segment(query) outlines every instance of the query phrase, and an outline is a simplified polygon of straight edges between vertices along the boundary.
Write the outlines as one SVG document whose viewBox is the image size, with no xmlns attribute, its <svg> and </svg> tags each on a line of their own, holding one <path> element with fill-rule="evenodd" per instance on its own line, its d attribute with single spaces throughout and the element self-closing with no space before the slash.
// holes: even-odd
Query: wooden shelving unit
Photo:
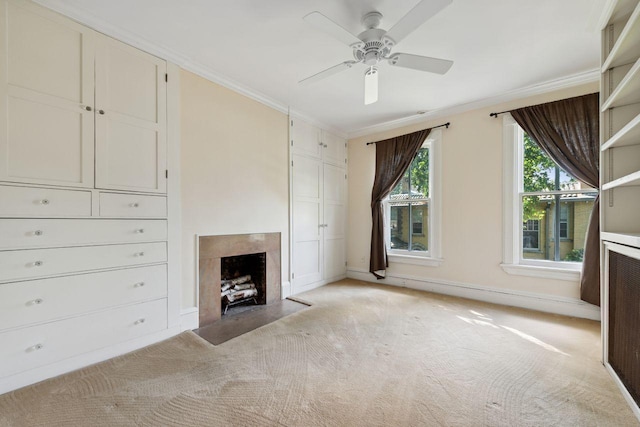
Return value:
<svg viewBox="0 0 640 427">
<path fill-rule="evenodd" d="M 624 276 L 612 274 L 621 264 L 613 262 L 612 253 L 629 255 L 630 251 L 637 255 L 640 245 L 640 0 L 616 0 L 606 26 L 602 29 L 600 142 L 600 181 L 601 185 L 600 208 L 602 292 L 602 316 L 603 362 L 636 415 L 640 420 L 640 402 L 635 394 L 628 392 L 638 389 L 639 385 L 629 376 L 627 367 L 635 363 L 636 354 L 620 348 L 618 341 L 621 336 L 634 335 L 640 326 L 620 321 L 620 299 L 608 297 L 622 291 L 629 282 Z M 637 306 L 635 301 L 626 301 L 633 306 Z"/>
</svg>

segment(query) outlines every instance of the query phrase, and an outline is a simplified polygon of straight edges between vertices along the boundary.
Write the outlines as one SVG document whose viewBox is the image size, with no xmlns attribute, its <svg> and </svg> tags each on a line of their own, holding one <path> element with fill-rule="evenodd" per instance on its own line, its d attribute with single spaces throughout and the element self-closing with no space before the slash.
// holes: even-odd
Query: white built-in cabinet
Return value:
<svg viewBox="0 0 640 427">
<path fill-rule="evenodd" d="M 0 362 L 0 393 L 97 360 L 87 354 L 112 355 L 132 346 L 126 343 L 154 342 L 168 329 L 169 303 L 168 278 L 167 119 L 167 62 L 108 37 L 42 7 L 23 0 L 0 0 Z"/>
<path fill-rule="evenodd" d="M 298 293 L 344 277 L 346 273 L 346 203 L 347 175 L 346 140 L 318 127 L 296 118 L 290 118 L 292 219 L 291 230 L 292 230 L 291 271 L 292 293 Z"/>
<path fill-rule="evenodd" d="M 618 0 L 612 4 L 611 14 L 605 27 L 602 31 L 601 104 L 600 128 L 601 135 L 600 179 L 601 183 L 600 216 L 601 237 L 603 242 L 602 271 L 603 286 L 602 301 L 604 363 L 625 395 L 636 415 L 640 418 L 640 408 L 637 401 L 627 392 L 625 375 L 628 371 L 619 372 L 610 362 L 611 357 L 610 337 L 615 336 L 622 342 L 625 327 L 632 327 L 631 334 L 637 334 L 637 325 L 619 325 L 610 316 L 613 309 L 610 305 L 610 255 L 614 252 L 627 256 L 631 259 L 640 259 L 640 22 L 640 0 Z M 625 310 L 637 310 L 639 302 L 618 297 L 617 304 L 624 300 L 626 305 L 615 309 L 619 314 Z M 615 358 L 631 360 L 636 367 L 638 354 L 629 347 L 627 355 L 615 354 Z M 618 285 L 618 293 L 623 292 L 624 286 Z M 627 277 L 629 284 L 635 278 Z"/>
</svg>

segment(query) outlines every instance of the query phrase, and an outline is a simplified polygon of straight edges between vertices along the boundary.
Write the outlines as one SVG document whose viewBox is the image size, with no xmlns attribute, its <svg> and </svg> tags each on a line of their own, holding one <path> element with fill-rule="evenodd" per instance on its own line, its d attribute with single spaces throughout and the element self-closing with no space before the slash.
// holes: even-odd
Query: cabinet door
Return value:
<svg viewBox="0 0 640 427">
<path fill-rule="evenodd" d="M 294 155 L 294 165 L 292 169 L 293 203 L 293 276 L 292 285 L 293 293 L 303 292 L 305 286 L 322 280 L 322 262 L 323 242 L 321 238 L 322 222 L 322 163 L 318 160 L 296 155 Z"/>
<path fill-rule="evenodd" d="M 301 120 L 297 119 L 290 119 L 290 138 L 292 142 L 292 153 L 297 154 L 304 155 L 320 159 L 322 156 L 322 142 L 321 131 L 320 129 Z"/>
<path fill-rule="evenodd" d="M 166 84 L 165 80 L 166 62 L 160 59 L 105 36 L 98 38 L 96 58 L 96 188 L 166 193 Z"/>
<path fill-rule="evenodd" d="M 94 130 L 94 45 L 96 33 L 56 14 L 29 2 L 2 0 L 0 4 L 0 180 L 14 182 L 35 183 L 82 187 L 93 187 Z"/>
<path fill-rule="evenodd" d="M 324 225 L 323 229 L 324 239 L 324 278 L 328 280 L 336 279 L 346 274 L 346 179 L 345 170 L 325 163 L 323 176 L 324 212 Z"/>
<path fill-rule="evenodd" d="M 341 167 L 345 167 L 346 163 L 346 140 L 328 132 L 322 130 L 322 135 L 324 155 L 324 161 L 331 164 Z"/>
</svg>

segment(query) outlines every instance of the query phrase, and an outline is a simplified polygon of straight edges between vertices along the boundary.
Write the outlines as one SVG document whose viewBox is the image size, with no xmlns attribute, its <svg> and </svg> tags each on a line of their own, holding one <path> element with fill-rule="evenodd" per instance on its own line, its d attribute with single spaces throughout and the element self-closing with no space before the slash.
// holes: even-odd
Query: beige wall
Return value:
<svg viewBox="0 0 640 427">
<path fill-rule="evenodd" d="M 181 186 L 182 208 L 182 308 L 196 306 L 196 234 L 205 235 L 243 234 L 257 232 L 282 232 L 282 280 L 286 280 L 288 269 L 288 139 L 287 116 L 264 105 L 186 71 L 181 71 Z"/>
<path fill-rule="evenodd" d="M 506 110 L 581 95 L 598 91 L 598 84 L 589 84 L 467 112 L 355 139 L 349 141 L 349 204 L 348 269 L 368 271 L 371 228 L 370 198 L 375 168 L 375 146 L 367 146 L 366 142 L 384 139 L 451 121 L 451 128 L 443 130 L 442 151 L 442 256 L 444 261 L 440 267 L 426 267 L 391 263 L 387 275 L 399 274 L 453 282 L 575 298 L 579 298 L 579 283 L 508 275 L 500 266 L 502 259 L 502 218 L 503 214 L 502 193 L 502 145 L 503 123 L 501 118 L 489 118 L 489 112 Z"/>
</svg>

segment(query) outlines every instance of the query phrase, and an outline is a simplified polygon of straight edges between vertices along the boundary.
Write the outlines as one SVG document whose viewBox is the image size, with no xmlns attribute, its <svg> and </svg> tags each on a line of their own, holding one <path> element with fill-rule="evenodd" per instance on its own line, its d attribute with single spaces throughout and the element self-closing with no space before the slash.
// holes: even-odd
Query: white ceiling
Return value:
<svg viewBox="0 0 640 427">
<path fill-rule="evenodd" d="M 393 51 L 449 59 L 455 62 L 450 71 L 443 76 L 383 65 L 379 69 L 380 89 L 379 102 L 363 106 L 363 79 L 365 68 L 362 64 L 309 86 L 301 86 L 297 82 L 305 77 L 352 58 L 351 49 L 306 23 L 302 17 L 313 11 L 319 11 L 356 35 L 363 30 L 359 20 L 364 13 L 376 10 L 384 15 L 380 26 L 387 30 L 416 4 L 416 0 L 36 0 L 40 3 L 79 19 L 107 33 L 124 34 L 151 52 L 170 52 L 181 58 L 183 65 L 250 91 L 270 103 L 291 109 L 346 133 L 360 132 L 364 129 L 416 115 L 418 110 L 435 111 L 492 97 L 520 89 L 594 70 L 598 67 L 600 47 L 598 21 L 608 0 L 456 0 L 396 46 Z"/>
</svg>

